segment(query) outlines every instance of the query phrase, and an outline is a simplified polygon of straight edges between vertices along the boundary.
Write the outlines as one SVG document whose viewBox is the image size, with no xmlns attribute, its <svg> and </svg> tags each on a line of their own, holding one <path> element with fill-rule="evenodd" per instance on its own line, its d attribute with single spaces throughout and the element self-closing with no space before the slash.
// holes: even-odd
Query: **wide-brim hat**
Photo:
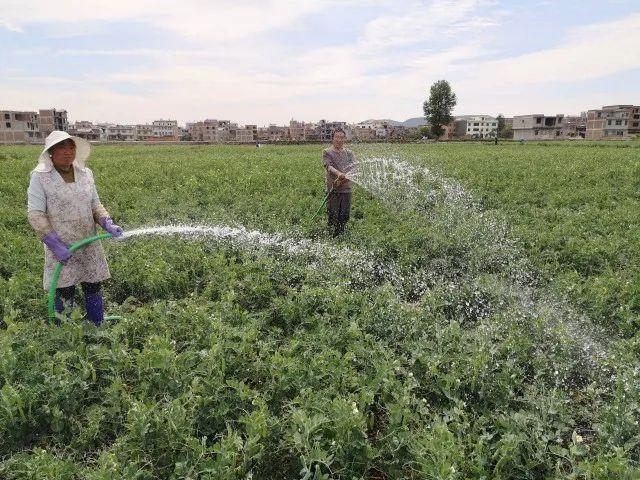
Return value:
<svg viewBox="0 0 640 480">
<path fill-rule="evenodd" d="M 45 146 L 38 159 L 38 164 L 34 170 L 38 172 L 48 172 L 54 167 L 48 151 L 52 146 L 68 139 L 72 139 L 76 146 L 76 154 L 73 164 L 77 167 L 83 170 L 90 153 L 91 147 L 90 143 L 86 140 L 76 136 L 72 136 L 68 133 L 63 131 L 54 130 L 49 134 L 45 140 Z"/>
</svg>

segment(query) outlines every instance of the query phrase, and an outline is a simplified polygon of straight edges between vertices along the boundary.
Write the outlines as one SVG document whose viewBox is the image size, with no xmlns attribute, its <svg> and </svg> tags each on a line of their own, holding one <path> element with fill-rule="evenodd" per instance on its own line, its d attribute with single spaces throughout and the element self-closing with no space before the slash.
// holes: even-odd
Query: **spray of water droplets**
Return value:
<svg viewBox="0 0 640 480">
<path fill-rule="evenodd" d="M 430 229 L 438 234 L 447 236 L 455 253 L 455 261 L 447 263 L 444 268 L 427 268 L 422 273 L 423 278 L 429 278 L 432 285 L 440 283 L 454 291 L 462 286 L 474 289 L 466 303 L 471 315 L 480 318 L 504 309 L 509 304 L 512 320 L 524 323 L 543 318 L 549 345 L 541 346 L 541 355 L 546 355 L 559 344 L 576 349 L 586 368 L 598 366 L 604 375 L 611 374 L 602 361 L 611 355 L 605 340 L 607 333 L 569 305 L 568 301 L 550 293 L 540 282 L 530 263 L 508 228 L 508 223 L 495 212 L 485 212 L 461 184 L 425 167 L 416 166 L 420 159 L 412 162 L 398 155 L 385 155 L 366 151 L 357 156 L 361 159 L 348 177 L 395 210 L 422 214 Z M 482 286 L 488 276 L 491 280 L 491 291 L 501 293 L 490 300 L 482 293 L 488 290 Z M 490 323 L 482 328 L 492 328 Z M 562 374 L 562 365 L 557 368 Z M 567 377 L 573 373 L 565 371 Z"/>
<path fill-rule="evenodd" d="M 148 236 L 178 236 L 184 239 L 207 241 L 251 252 L 262 252 L 270 255 L 303 260 L 309 267 L 328 272 L 336 272 L 335 265 L 339 261 L 341 272 L 347 273 L 344 280 L 345 286 L 352 287 L 388 283 L 392 285 L 400 295 L 404 284 L 404 277 L 392 262 L 384 262 L 378 259 L 372 254 L 309 239 L 287 237 L 281 234 L 271 234 L 256 230 L 249 230 L 241 226 L 235 227 L 217 225 L 168 225 L 141 228 L 127 231 L 120 241 L 125 241 Z"/>
<path fill-rule="evenodd" d="M 604 333 L 585 317 L 538 284 L 536 275 L 507 227 L 507 223 L 494 212 L 485 212 L 461 184 L 397 155 L 360 155 L 357 167 L 349 173 L 348 177 L 396 211 L 422 215 L 433 231 L 448 237 L 455 260 L 447 263 L 435 258 L 431 264 L 407 271 L 388 260 L 379 260 L 375 255 L 304 238 L 294 238 L 239 227 L 196 225 L 175 225 L 148 227 L 130 231 L 125 234 L 124 241 L 146 236 L 175 236 L 202 241 L 206 240 L 248 251 L 260 251 L 273 255 L 303 259 L 310 268 L 332 270 L 337 258 L 348 275 L 344 280 L 345 285 L 355 288 L 365 288 L 370 285 L 391 284 L 401 299 L 422 297 L 437 289 L 445 290 L 449 296 L 461 298 L 452 308 L 452 315 L 475 320 L 477 328 L 488 331 L 498 326 L 491 316 L 501 314 L 524 327 L 543 318 L 547 340 L 539 349 L 540 356 L 552 356 L 555 348 L 573 348 L 582 358 L 586 367 L 600 366 L 610 353 L 602 340 Z M 558 381 L 570 382 L 571 372 L 558 365 Z"/>
</svg>

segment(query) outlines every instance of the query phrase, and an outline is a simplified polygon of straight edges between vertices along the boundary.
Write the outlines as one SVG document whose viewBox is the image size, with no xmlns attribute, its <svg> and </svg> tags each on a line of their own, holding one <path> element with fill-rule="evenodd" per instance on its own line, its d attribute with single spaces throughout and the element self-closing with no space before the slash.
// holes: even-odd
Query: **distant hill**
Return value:
<svg viewBox="0 0 640 480">
<path fill-rule="evenodd" d="M 389 119 L 369 119 L 360 123 L 387 123 L 388 125 L 395 126 L 415 127 L 420 126 L 428 124 L 427 123 L 424 117 L 414 117 L 416 118 L 411 118 L 403 122 L 393 120 Z"/>
<path fill-rule="evenodd" d="M 395 126 L 403 125 L 403 123 L 389 119 L 369 119 L 360 123 L 387 123 L 388 125 Z"/>
<path fill-rule="evenodd" d="M 423 117 L 415 117 L 407 120 L 401 123 L 403 125 L 406 127 L 416 127 L 426 125 L 427 123 L 426 119 Z"/>
</svg>

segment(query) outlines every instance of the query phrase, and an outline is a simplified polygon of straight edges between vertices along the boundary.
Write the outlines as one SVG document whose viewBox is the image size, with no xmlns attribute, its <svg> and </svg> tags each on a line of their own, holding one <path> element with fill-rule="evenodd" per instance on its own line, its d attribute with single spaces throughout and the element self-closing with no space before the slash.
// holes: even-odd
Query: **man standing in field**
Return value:
<svg viewBox="0 0 640 480">
<path fill-rule="evenodd" d="M 323 160 L 326 170 L 326 184 L 327 192 L 331 192 L 328 201 L 328 222 L 330 229 L 333 229 L 333 236 L 336 237 L 343 233 L 350 216 L 351 200 L 351 182 L 346 175 L 355 166 L 355 156 L 351 150 L 344 148 L 346 137 L 345 131 L 341 129 L 337 129 L 333 132 L 332 139 L 332 146 L 323 151 Z"/>
</svg>

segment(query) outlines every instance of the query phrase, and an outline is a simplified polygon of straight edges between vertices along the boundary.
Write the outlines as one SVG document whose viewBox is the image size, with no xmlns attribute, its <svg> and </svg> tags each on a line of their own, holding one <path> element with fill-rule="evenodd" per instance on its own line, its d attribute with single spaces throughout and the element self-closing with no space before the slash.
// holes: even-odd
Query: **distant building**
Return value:
<svg viewBox="0 0 640 480">
<path fill-rule="evenodd" d="M 320 141 L 320 133 L 317 124 L 310 122 L 311 123 L 307 123 L 305 127 L 306 131 L 306 141 L 312 141 L 316 142 Z"/>
<path fill-rule="evenodd" d="M 77 121 L 69 127 L 68 134 L 79 137 L 89 141 L 95 141 L 100 140 L 101 132 L 100 128 L 94 125 L 88 121 Z"/>
<path fill-rule="evenodd" d="M 155 135 L 154 130 L 154 126 L 150 124 L 136 124 L 135 127 L 135 139 L 138 141 L 148 141 L 152 139 Z"/>
<path fill-rule="evenodd" d="M 266 128 L 267 136 L 267 140 L 272 142 L 285 141 L 289 139 L 289 131 L 288 127 L 273 125 L 273 124 Z"/>
<path fill-rule="evenodd" d="M 318 139 L 323 142 L 331 142 L 333 136 L 333 132 L 338 129 L 344 130 L 348 141 L 351 139 L 351 131 L 348 127 L 346 122 L 328 122 L 324 119 L 319 121 L 315 128 Z"/>
<path fill-rule="evenodd" d="M 587 124 L 586 111 L 584 114 L 578 115 L 567 115 L 564 119 L 561 136 L 563 138 L 586 138 L 586 122 Z"/>
<path fill-rule="evenodd" d="M 225 143 L 229 142 L 238 143 L 251 143 L 256 141 L 258 137 L 258 129 L 256 125 L 248 125 L 241 127 L 236 123 L 229 120 L 205 119 L 207 120 L 186 124 L 186 135 L 193 141 L 197 141 L 215 143 Z"/>
<path fill-rule="evenodd" d="M 40 143 L 42 139 L 38 123 L 38 114 L 33 111 L 18 111 L 0 110 L 0 143 Z"/>
<path fill-rule="evenodd" d="M 587 113 L 586 138 L 591 140 L 608 139 L 625 139 L 640 134 L 640 106 L 628 105 L 610 105 L 598 110 L 589 110 Z"/>
<path fill-rule="evenodd" d="M 259 127 L 258 129 L 257 136 L 257 140 L 261 142 L 265 142 L 269 141 L 269 131 L 268 127 Z"/>
<path fill-rule="evenodd" d="M 387 138 L 390 140 L 401 141 L 406 140 L 409 136 L 412 130 L 409 129 L 403 125 L 391 125 L 387 127 Z"/>
<path fill-rule="evenodd" d="M 545 116 L 542 114 L 534 114 L 530 115 L 513 116 L 513 132 L 515 140 L 548 140 L 564 138 L 563 134 L 564 120 L 564 115 L 560 114 L 553 116 Z"/>
<path fill-rule="evenodd" d="M 205 119 L 207 120 L 187 124 L 187 129 L 189 132 L 192 141 L 209 142 L 215 142 L 217 137 L 217 129 L 219 124 L 218 120 L 212 119 Z"/>
<path fill-rule="evenodd" d="M 375 138 L 376 134 L 376 130 L 373 125 L 361 124 L 354 124 L 351 129 L 353 140 L 363 142 L 371 141 Z"/>
<path fill-rule="evenodd" d="M 182 141 L 189 141 L 191 138 L 188 129 L 184 127 L 179 127 L 179 133 L 181 142 Z"/>
<path fill-rule="evenodd" d="M 438 138 L 441 140 L 451 140 L 455 138 L 456 132 L 456 126 L 455 121 L 454 121 L 450 123 L 442 126 L 443 132 L 441 136 Z"/>
<path fill-rule="evenodd" d="M 497 118 L 487 115 L 466 115 L 462 116 L 456 117 L 454 121 L 455 127 L 455 136 L 462 138 L 494 138 L 497 134 L 498 122 Z"/>
<path fill-rule="evenodd" d="M 204 141 L 204 131 L 205 127 L 204 122 L 201 121 L 199 122 L 186 123 L 186 128 L 191 138 L 191 141 L 197 141 L 201 142 Z"/>
<path fill-rule="evenodd" d="M 100 141 L 107 141 L 107 128 L 114 124 L 106 123 L 97 123 L 96 126 L 99 129 L 100 133 Z"/>
<path fill-rule="evenodd" d="M 386 120 L 367 120 L 356 125 L 357 128 L 362 129 L 371 129 L 373 133 L 372 139 L 388 139 L 392 126 L 390 122 Z M 357 133 L 362 136 L 367 136 L 370 134 L 362 132 Z"/>
<path fill-rule="evenodd" d="M 147 139 L 151 140 L 174 141 L 180 140 L 180 133 L 178 125 L 176 120 L 160 120 L 156 120 L 152 122 L 152 136 Z"/>
<path fill-rule="evenodd" d="M 105 125 L 104 128 L 105 130 L 103 135 L 104 135 L 106 141 L 136 141 L 136 126 L 132 125 Z"/>
<path fill-rule="evenodd" d="M 231 131 L 235 131 L 237 128 L 237 124 L 232 122 L 229 120 L 217 120 L 217 126 L 215 130 L 215 134 L 214 141 L 218 143 L 223 143 L 228 142 L 233 140 Z"/>
<path fill-rule="evenodd" d="M 289 124 L 289 132 L 288 136 L 289 140 L 296 141 L 308 141 L 310 136 L 314 128 L 308 123 L 291 120 Z"/>
<path fill-rule="evenodd" d="M 246 124 L 248 125 L 245 125 L 245 129 L 250 130 L 252 135 L 252 142 L 253 142 L 257 141 L 258 137 L 258 129 L 257 125 L 250 124 Z"/>
<path fill-rule="evenodd" d="M 45 109 L 40 109 L 38 116 L 38 126 L 42 138 L 46 138 L 53 130 L 68 131 L 69 126 L 67 118 L 67 110 Z"/>
<path fill-rule="evenodd" d="M 235 129 L 235 142 L 240 143 L 251 143 L 255 142 L 252 128 L 243 127 L 239 127 Z"/>
</svg>

